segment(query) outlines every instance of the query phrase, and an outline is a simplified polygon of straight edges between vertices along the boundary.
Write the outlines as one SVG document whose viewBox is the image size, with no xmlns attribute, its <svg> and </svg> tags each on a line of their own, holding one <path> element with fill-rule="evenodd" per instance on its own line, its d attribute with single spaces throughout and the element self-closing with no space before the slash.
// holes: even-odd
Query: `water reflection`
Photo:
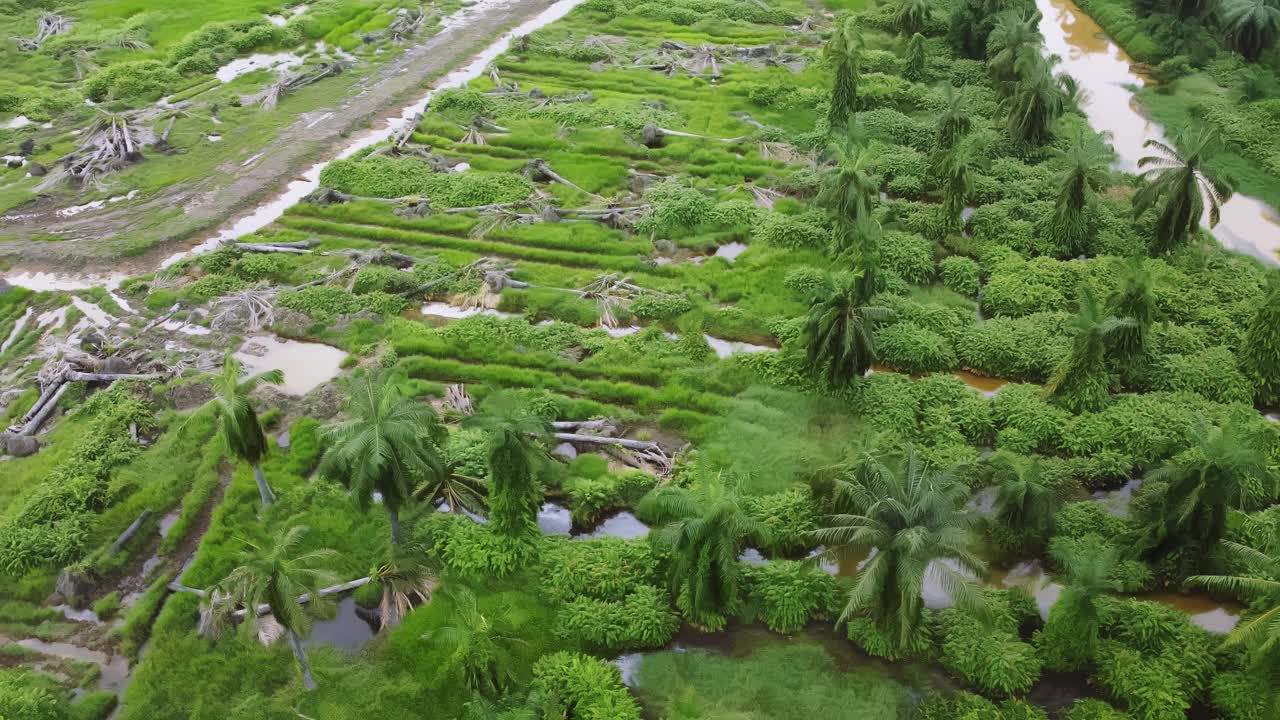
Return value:
<svg viewBox="0 0 1280 720">
<path fill-rule="evenodd" d="M 1094 129 L 1109 134 L 1116 154 L 1115 168 L 1137 173 L 1139 159 L 1152 153 L 1142 146 L 1149 139 L 1168 143 L 1161 127 L 1142 114 L 1132 88 L 1142 88 L 1151 81 L 1134 67 L 1134 61 L 1107 37 L 1099 25 L 1077 7 L 1073 0 L 1036 0 L 1043 17 L 1040 27 L 1047 53 L 1058 55 L 1062 61 L 1057 69 L 1072 76 L 1087 93 L 1081 108 Z M 1277 265 L 1280 249 L 1280 217 L 1275 210 L 1255 198 L 1237 194 L 1221 208 L 1221 222 L 1211 232 L 1226 247 Z"/>
<path fill-rule="evenodd" d="M 626 539 L 634 539 L 644 537 L 648 535 L 650 528 L 628 511 L 621 511 L 609 517 L 588 532 L 576 533 L 571 537 L 575 539 L 591 539 L 605 537 L 614 537 Z"/>
<path fill-rule="evenodd" d="M 361 616 L 354 597 L 346 597 L 337 604 L 335 616 L 331 619 L 314 621 L 310 635 L 303 640 L 303 645 L 309 647 L 324 644 L 352 650 L 361 648 L 377 635 L 377 624 Z"/>
</svg>

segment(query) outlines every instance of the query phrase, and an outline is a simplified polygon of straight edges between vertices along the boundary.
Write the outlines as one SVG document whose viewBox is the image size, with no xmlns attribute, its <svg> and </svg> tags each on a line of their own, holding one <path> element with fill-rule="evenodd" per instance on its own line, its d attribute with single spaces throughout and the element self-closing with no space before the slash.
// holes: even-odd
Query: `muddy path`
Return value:
<svg viewBox="0 0 1280 720">
<path fill-rule="evenodd" d="M 249 160 L 242 163 L 228 161 L 223 168 L 226 174 L 194 186 L 175 186 L 155 196 L 107 205 L 99 209 L 62 218 L 52 205 L 18 208 L 13 218 L 0 226 L 0 255 L 14 259 L 13 275 L 29 272 L 75 272 L 117 275 L 153 270 L 163 258 L 215 235 L 220 228 L 234 229 L 238 220 L 253 213 L 255 206 L 283 193 L 290 181 L 320 159 L 332 158 L 366 128 L 382 126 L 437 78 L 484 48 L 494 37 L 532 17 L 552 4 L 552 0 L 481 0 L 444 19 L 440 31 L 387 62 L 362 81 L 359 91 L 338 106 L 303 114 Z M 103 241 L 125 231 L 145 231 L 156 242 L 147 253 L 131 258 L 113 257 Z M 64 235 L 67 239 L 56 244 L 30 238 L 35 233 Z"/>
</svg>

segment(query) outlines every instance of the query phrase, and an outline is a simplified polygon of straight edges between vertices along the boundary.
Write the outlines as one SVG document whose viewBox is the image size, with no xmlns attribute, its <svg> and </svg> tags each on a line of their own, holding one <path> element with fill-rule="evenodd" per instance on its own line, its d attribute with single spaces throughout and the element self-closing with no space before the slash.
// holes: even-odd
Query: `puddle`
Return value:
<svg viewBox="0 0 1280 720">
<path fill-rule="evenodd" d="M 4 278 L 12 285 L 23 287 L 35 291 L 67 291 L 88 289 L 92 287 L 117 288 L 128 277 L 122 274 L 110 273 L 91 275 L 77 275 L 61 273 L 39 272 L 20 272 Z"/>
<path fill-rule="evenodd" d="M 994 512 L 998 489 L 994 486 L 987 486 L 975 492 L 966 503 L 965 507 L 970 510 L 989 518 Z"/>
<path fill-rule="evenodd" d="M 466 162 L 462 162 L 449 168 L 447 172 L 453 173 L 457 173 L 464 172 L 470 169 L 470 164 Z"/>
<path fill-rule="evenodd" d="M 1226 634 L 1233 630 L 1239 621 L 1239 616 L 1243 608 L 1235 603 L 1220 603 L 1207 596 L 1198 594 L 1185 595 L 1177 593 L 1167 592 L 1165 593 L 1149 593 L 1134 595 L 1135 599 L 1157 602 L 1169 606 L 1186 613 L 1194 624 L 1210 632 L 1217 634 Z"/>
<path fill-rule="evenodd" d="M 774 350 L 777 348 L 737 341 L 731 341 L 703 334 L 706 341 L 716 354 L 718 358 L 726 358 L 735 353 L 751 353 Z"/>
<path fill-rule="evenodd" d="M 631 326 L 627 327 L 602 327 L 609 336 L 613 337 L 624 337 L 641 331 L 645 328 L 641 326 Z"/>
<path fill-rule="evenodd" d="M 227 83 L 242 75 L 259 70 L 281 70 L 299 66 L 304 62 L 303 58 L 295 53 L 291 52 L 269 54 L 265 53 L 258 53 L 242 58 L 235 59 L 218 69 L 215 74 L 220 83 Z"/>
<path fill-rule="evenodd" d="M 1144 116 L 1130 87 L 1144 87 L 1148 80 L 1134 69 L 1132 59 L 1106 36 L 1101 27 L 1070 0 L 1037 0 L 1036 4 L 1043 17 L 1039 28 L 1044 37 L 1045 52 L 1062 58 L 1057 72 L 1072 75 L 1088 93 L 1082 108 L 1094 130 L 1110 134 L 1117 157 L 1116 168 L 1136 173 L 1139 158 L 1153 153 L 1142 145 L 1148 138 L 1168 143 L 1161 127 Z M 1272 265 L 1278 264 L 1277 254 L 1280 250 L 1280 217 L 1274 209 L 1254 198 L 1237 194 L 1221 207 L 1221 222 L 1211 232 L 1226 247 L 1258 258 Z"/>
<path fill-rule="evenodd" d="M 35 123 L 24 115 L 19 115 L 0 125 L 0 128 L 7 129 L 18 129 L 29 126 Z"/>
<path fill-rule="evenodd" d="M 59 217 L 71 217 L 89 211 L 100 209 L 105 206 L 106 200 L 96 200 L 81 205 L 71 206 L 57 210 L 56 213 Z"/>
<path fill-rule="evenodd" d="M 445 302 L 431 302 L 423 305 L 420 311 L 423 315 L 451 319 L 460 319 L 480 315 L 487 315 L 505 318 L 519 317 L 520 315 L 487 308 L 461 308 Z"/>
<path fill-rule="evenodd" d="M 65 619 L 69 621 L 82 623 L 101 624 L 102 620 L 97 615 L 91 608 L 77 609 L 65 604 L 59 604 L 52 607 L 53 610 L 61 612 Z"/>
<path fill-rule="evenodd" d="M 116 323 L 117 319 L 109 314 L 96 304 L 90 303 L 74 295 L 70 297 L 72 305 L 82 312 L 92 323 L 102 328 L 106 328 Z"/>
<path fill-rule="evenodd" d="M 738 557 L 738 561 L 752 565 L 763 565 L 770 562 L 758 549 L 748 547 Z"/>
<path fill-rule="evenodd" d="M 732 242 L 718 247 L 713 256 L 724 258 L 731 262 L 733 262 L 744 252 L 749 248 L 745 243 L 737 242 Z"/>
<path fill-rule="evenodd" d="M 265 335 L 248 338 L 234 356 L 242 363 L 247 374 L 255 374 L 277 369 L 284 371 L 284 383 L 276 387 L 284 393 L 292 395 L 302 395 L 338 375 L 341 363 L 347 356 L 347 352 L 322 344 L 279 339 L 274 336 Z"/>
<path fill-rule="evenodd" d="M 37 318 L 37 326 L 41 328 L 47 328 L 54 329 L 62 327 L 65 323 L 69 306 L 63 306 L 41 313 Z"/>
<path fill-rule="evenodd" d="M 220 142 L 222 140 L 222 136 L 217 134 L 207 134 L 207 140 L 212 143 Z"/>
<path fill-rule="evenodd" d="M 21 647 L 47 655 L 94 664 L 100 666 L 99 688 L 119 694 L 127 680 L 129 672 L 128 661 L 124 656 L 110 655 L 67 643 L 56 642 L 52 643 L 30 638 L 16 642 Z"/>
<path fill-rule="evenodd" d="M 620 671 L 621 679 L 625 686 L 630 687 L 635 687 L 641 665 L 647 653 L 630 653 L 619 656 L 610 662 Z"/>
<path fill-rule="evenodd" d="M 367 621 L 358 614 L 357 605 L 353 597 L 346 597 L 337 603 L 335 616 L 330 620 L 313 620 L 311 633 L 303 641 L 304 648 L 325 644 L 345 649 L 354 650 L 361 648 L 377 635 L 377 626 Z"/>
<path fill-rule="evenodd" d="M 507 50 L 513 38 L 526 35 L 562 18 L 585 0 L 559 0 L 537 15 L 502 35 L 463 66 L 445 75 L 423 96 L 405 106 L 398 117 L 390 120 L 384 127 L 371 129 L 356 136 L 334 159 L 346 159 L 365 147 L 389 139 L 426 108 L 434 94 L 444 89 L 460 87 L 481 76 L 497 57 Z M 301 179 L 290 182 L 286 189 L 272 200 L 261 205 L 251 213 L 229 223 L 224 229 L 193 248 L 173 255 L 163 261 L 159 267 L 167 267 L 189 256 L 214 249 L 225 240 L 233 240 L 261 229 L 278 219 L 285 211 L 319 186 L 319 174 L 329 160 L 314 164 L 302 174 Z M 480 1 L 449 15 L 440 22 L 438 36 L 456 26 L 468 24 L 474 16 L 491 6 L 505 3 Z"/>
<path fill-rule="evenodd" d="M 212 331 L 208 328 L 202 326 L 171 319 L 161 323 L 161 327 L 168 330 L 180 332 L 189 335 L 198 336 L 210 334 Z"/>
<path fill-rule="evenodd" d="M 161 538 L 165 538 L 179 519 L 181 515 L 180 509 L 175 509 L 162 517 L 159 523 L 158 533 Z"/>
<path fill-rule="evenodd" d="M 538 525 L 544 535 L 569 535 L 571 528 L 571 514 L 568 509 L 554 503 L 544 503 L 537 516 Z"/>
<path fill-rule="evenodd" d="M 649 533 L 650 528 L 639 520 L 630 511 L 621 511 L 604 520 L 588 532 L 572 535 L 573 539 L 591 539 L 605 537 L 615 537 L 625 539 L 634 539 L 644 537 Z"/>
<path fill-rule="evenodd" d="M 995 396 L 1003 386 L 1007 385 L 1011 381 L 1004 379 L 987 377 L 963 370 L 949 373 L 953 376 L 958 378 L 970 388 L 980 393 L 985 397 L 990 398 Z"/>
<path fill-rule="evenodd" d="M 124 311 L 131 314 L 135 314 L 134 310 L 128 302 L 122 297 L 111 290 L 107 290 L 107 295 Z"/>
<path fill-rule="evenodd" d="M 1143 480 L 1135 478 L 1130 480 L 1118 489 L 1107 491 L 1099 491 L 1092 494 L 1093 498 L 1100 501 L 1110 514 L 1120 517 L 1127 517 L 1129 513 L 1129 508 L 1134 494 L 1141 485 Z"/>
<path fill-rule="evenodd" d="M 0 353 L 5 352 L 14 343 L 21 332 L 34 312 L 33 308 L 29 306 L 25 309 L 24 314 L 16 321 L 14 326 L 5 340 L 0 345 Z"/>
<path fill-rule="evenodd" d="M 462 513 L 475 522 L 482 524 L 487 524 L 487 518 L 468 509 L 463 506 Z M 438 512 L 448 513 L 452 512 L 450 504 L 446 501 L 442 501 L 435 506 Z"/>
</svg>

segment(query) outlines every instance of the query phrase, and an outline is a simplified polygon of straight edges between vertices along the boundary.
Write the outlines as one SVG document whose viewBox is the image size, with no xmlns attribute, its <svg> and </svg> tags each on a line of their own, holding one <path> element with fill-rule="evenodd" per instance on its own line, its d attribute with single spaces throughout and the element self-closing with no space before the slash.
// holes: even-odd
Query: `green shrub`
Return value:
<svg viewBox="0 0 1280 720">
<path fill-rule="evenodd" d="M 623 684 L 619 670 L 606 661 L 577 653 L 562 651 L 543 656 L 534 664 L 530 698 L 544 720 L 555 720 L 563 718 L 576 718 L 580 720 L 640 720 L 640 707 Z"/>
<path fill-rule="evenodd" d="M 933 256 L 933 243 L 919 235 L 891 231 L 886 233 L 880 245 L 882 263 L 884 268 L 898 275 L 910 283 L 922 285 L 932 282 L 935 271 Z"/>
<path fill-rule="evenodd" d="M 830 232 L 813 217 L 786 215 L 774 212 L 765 214 L 752 229 L 752 242 L 785 249 L 822 249 L 830 243 Z"/>
<path fill-rule="evenodd" d="M 421 531 L 427 539 L 429 545 L 435 548 L 450 570 L 467 579 L 482 580 L 505 577 L 535 561 L 538 553 L 538 544 L 535 538 L 522 537 L 514 538 L 493 531 L 488 525 L 476 523 L 468 518 L 454 514 L 433 513 L 423 525 Z"/>
<path fill-rule="evenodd" d="M 92 606 L 93 611 L 101 620 L 108 620 L 114 617 L 121 607 L 120 595 L 118 591 L 113 591 L 96 601 Z"/>
<path fill-rule="evenodd" d="M 751 599 L 759 604 L 758 616 L 773 631 L 783 633 L 797 632 L 813 620 L 826 619 L 833 608 L 839 605 L 839 589 L 834 578 L 811 564 L 803 561 L 779 560 L 748 567 L 745 572 L 747 591 Z"/>
<path fill-rule="evenodd" d="M 952 256 L 944 259 L 941 264 L 944 285 L 949 289 L 965 297 L 975 297 L 980 287 L 980 277 L 978 264 L 969 258 L 958 256 Z"/>
<path fill-rule="evenodd" d="M 912 322 L 897 322 L 878 329 L 875 334 L 877 355 L 884 364 L 906 373 L 917 374 L 928 372 L 949 370 L 958 366 L 955 353 L 947 339 Z"/>
<path fill-rule="evenodd" d="M 154 60 L 120 62 L 110 65 L 86 79 L 83 86 L 86 96 L 96 102 L 104 102 L 110 99 L 135 102 L 153 102 L 177 89 L 180 77 L 168 64 Z"/>
<path fill-rule="evenodd" d="M 529 181 L 520 175 L 512 173 L 496 173 L 471 170 L 459 173 L 435 173 L 426 163 L 414 158 L 392 158 L 384 156 L 373 156 L 360 159 L 336 160 L 325 166 L 320 179 L 323 185 L 345 193 L 371 197 L 395 198 L 413 196 L 426 196 L 435 208 L 469 207 L 527 199 L 533 188 Z"/>
<path fill-rule="evenodd" d="M 558 617 L 558 633 L 571 641 L 584 643 L 611 653 L 632 649 L 659 648 L 671 640 L 680 624 L 679 616 L 672 609 L 669 597 L 665 591 L 653 586 L 639 586 L 621 601 L 600 600 L 592 598 L 582 598 L 568 602 L 562 608 Z"/>
<path fill-rule="evenodd" d="M 769 543 L 763 548 L 773 553 L 786 554 L 801 551 L 813 545 L 812 534 L 817 529 L 820 511 L 817 503 L 807 488 L 793 487 L 776 493 L 759 496 L 747 496 L 742 499 L 743 508 L 751 517 L 766 526 Z"/>
<path fill-rule="evenodd" d="M 658 321 L 672 320 L 692 309 L 692 302 L 684 296 L 663 296 L 650 293 L 640 295 L 631 302 L 630 307 L 631 312 L 638 318 Z"/>
<path fill-rule="evenodd" d="M 628 541 L 617 538 L 605 538 L 571 541 L 566 538 L 549 537 L 544 540 L 539 572 L 542 592 L 548 597 L 559 602 L 569 602 L 581 598 L 590 598 L 619 603 L 639 588 L 656 584 L 658 580 L 658 565 L 649 543 L 641 541 Z"/>
<path fill-rule="evenodd" d="M 1063 716 L 1063 720 L 1129 720 L 1129 716 L 1100 700 L 1092 699 L 1078 699 L 1068 708 Z"/>
</svg>

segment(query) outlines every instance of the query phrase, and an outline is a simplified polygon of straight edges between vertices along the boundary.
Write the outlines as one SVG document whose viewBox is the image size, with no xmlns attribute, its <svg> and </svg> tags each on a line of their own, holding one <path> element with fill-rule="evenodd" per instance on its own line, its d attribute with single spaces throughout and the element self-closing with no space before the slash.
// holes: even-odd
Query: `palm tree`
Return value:
<svg viewBox="0 0 1280 720">
<path fill-rule="evenodd" d="M 1054 125 L 1066 110 L 1066 97 L 1053 75 L 1050 63 L 1042 55 L 1024 56 L 1018 63 L 1018 79 L 1012 82 L 1008 102 L 1009 112 L 1007 127 L 1010 138 L 1031 145 L 1042 145 L 1050 139 Z"/>
<path fill-rule="evenodd" d="M 996 17 L 994 26 L 987 38 L 987 48 L 988 68 L 998 90 L 1006 90 L 1022 77 L 1021 68 L 1025 67 L 1029 59 L 1039 58 L 1043 39 L 1038 29 L 1041 16 L 1039 12 L 1023 13 L 1013 10 L 1006 10 Z"/>
<path fill-rule="evenodd" d="M 1087 535 L 1080 542 L 1063 545 L 1051 544 L 1051 554 L 1064 571 L 1064 588 L 1049 614 L 1045 627 L 1037 639 L 1047 666 L 1059 670 L 1077 670 L 1087 665 L 1092 659 L 1099 639 L 1100 624 L 1100 601 L 1109 593 L 1119 592 L 1122 588 L 1113 575 L 1119 559 L 1115 547 L 1094 535 Z"/>
<path fill-rule="evenodd" d="M 1087 250 L 1088 222 L 1086 211 L 1095 193 L 1103 189 L 1107 184 L 1110 176 L 1109 169 L 1114 157 L 1113 152 L 1080 129 L 1068 150 L 1052 150 L 1060 168 L 1058 177 L 1059 193 L 1055 203 L 1053 227 L 1060 241 L 1072 256 L 1082 254 Z"/>
<path fill-rule="evenodd" d="M 826 172 L 822 179 L 817 201 L 819 205 L 825 208 L 834 221 L 855 224 L 862 218 L 869 216 L 872 200 L 877 196 L 879 184 L 876 178 L 870 174 L 870 168 L 879 155 L 863 145 L 856 126 L 828 147 L 834 167 Z"/>
<path fill-rule="evenodd" d="M 449 649 L 449 655 L 439 667 L 440 677 L 445 678 L 460 675 L 462 684 L 471 690 L 493 696 L 501 695 L 515 683 L 516 647 L 521 644 L 512 609 L 504 605 L 489 614 L 481 610 L 476 596 L 469 588 L 453 587 L 444 592 L 452 606 L 451 623 L 423 635 L 424 640 L 439 643 Z"/>
<path fill-rule="evenodd" d="M 430 406 L 405 396 L 392 375 L 383 373 L 355 378 L 348 383 L 349 394 L 345 407 L 349 419 L 324 428 L 322 436 L 326 448 L 318 469 L 322 477 L 346 484 L 360 509 L 367 512 L 377 492 L 390 518 L 391 542 L 396 545 L 403 540 L 398 511 L 411 499 L 416 484 L 445 474 L 440 447 L 447 436 L 447 432 Z"/>
<path fill-rule="evenodd" d="M 1219 6 L 1220 21 L 1233 48 L 1248 60 L 1256 60 L 1262 52 L 1272 46 L 1280 34 L 1280 7 L 1272 0 L 1223 0 Z"/>
<path fill-rule="evenodd" d="M 314 690 L 316 686 L 301 640 L 310 630 L 310 618 L 299 598 L 305 593 L 314 599 L 322 587 L 333 582 L 333 573 L 319 566 L 337 556 L 334 551 L 325 549 L 301 553 L 299 549 L 307 528 L 301 525 L 281 530 L 266 546 L 250 544 L 242 557 L 242 564 L 233 570 L 217 587 L 246 611 L 246 627 L 252 628 L 257 620 L 259 606 L 265 605 L 273 618 L 284 628 L 291 648 L 300 667 L 306 689 Z"/>
<path fill-rule="evenodd" d="M 846 386 L 854 379 L 863 376 L 876 360 L 873 333 L 874 325 L 892 319 L 892 313 L 885 308 L 866 306 L 858 301 L 863 271 L 835 277 L 831 287 L 825 294 L 815 296 L 811 301 L 801 338 L 802 343 L 806 350 L 806 367 L 811 374 L 822 374 L 830 385 L 837 388 Z"/>
<path fill-rule="evenodd" d="M 934 575 L 956 606 L 972 612 L 983 612 L 982 596 L 968 575 L 983 576 L 987 567 L 974 551 L 976 518 L 962 509 L 968 490 L 947 472 L 931 467 L 913 446 L 908 446 L 897 471 L 874 471 L 838 485 L 836 495 L 839 513 L 831 516 L 827 527 L 815 531 L 815 538 L 835 555 L 874 551 L 857 574 L 839 622 L 866 615 L 899 650 L 911 647 L 925 621 L 922 593 L 927 576 Z"/>
<path fill-rule="evenodd" d="M 901 0 L 894 16 L 893 24 L 897 32 L 902 35 L 908 35 L 919 34 L 927 27 L 932 11 L 930 0 Z"/>
<path fill-rule="evenodd" d="M 1225 645 L 1230 646 L 1243 646 L 1248 653 L 1250 670 L 1259 676 L 1268 692 L 1267 704 L 1272 716 L 1280 716 L 1280 558 L 1273 547 L 1271 554 L 1239 543 L 1224 541 L 1219 547 L 1232 566 L 1245 569 L 1249 574 L 1232 576 L 1194 576 L 1187 579 L 1189 584 L 1203 587 L 1215 593 L 1227 593 L 1266 608 L 1240 624 L 1228 635 Z"/>
<path fill-rule="evenodd" d="M 1163 483 L 1165 489 L 1159 503 L 1151 505 L 1139 519 L 1144 528 L 1143 546 L 1150 557 L 1162 557 L 1176 550 L 1183 550 L 1177 558 L 1184 568 L 1199 566 L 1226 532 L 1227 518 L 1229 509 L 1241 509 L 1257 497 L 1273 497 L 1277 487 L 1277 472 L 1269 466 L 1267 449 L 1270 442 L 1269 429 L 1235 423 L 1217 427 L 1202 419 L 1190 433 L 1188 448 L 1145 476 L 1145 484 Z"/>
<path fill-rule="evenodd" d="M 1042 538 L 1051 535 L 1054 523 L 1054 515 L 1058 506 L 1058 498 L 1042 472 L 1043 468 L 1038 458 L 1023 458 L 1001 451 L 991 459 L 992 478 L 996 488 L 995 517 L 1001 524 L 1014 529 L 1036 531 Z"/>
<path fill-rule="evenodd" d="M 968 144 L 961 143 L 938 155 L 937 172 L 940 178 L 943 195 L 943 208 L 946 227 L 950 232 L 960 229 L 963 212 L 975 188 L 976 159 Z"/>
<path fill-rule="evenodd" d="M 415 605 L 429 602 L 440 570 L 428 559 L 432 557 L 424 548 L 411 546 L 392 546 L 388 561 L 378 566 L 371 575 L 371 580 L 381 588 L 382 595 L 379 607 L 380 629 L 395 628 Z"/>
<path fill-rule="evenodd" d="M 1155 320 L 1157 310 L 1153 276 L 1144 258 L 1135 257 L 1127 260 L 1122 270 L 1117 288 L 1107 300 L 1107 310 L 1112 316 L 1134 321 L 1117 327 L 1110 340 L 1111 355 L 1120 362 L 1122 369 L 1141 363 L 1147 357 L 1149 331 Z"/>
<path fill-rule="evenodd" d="M 452 464 L 442 473 L 430 476 L 422 482 L 414 492 L 415 497 L 431 506 L 446 505 L 451 513 L 481 513 L 486 505 L 485 499 L 486 487 L 483 479 L 456 472 L 457 466 Z"/>
<path fill-rule="evenodd" d="M 962 56 L 970 59 L 981 60 L 987 57 L 988 38 L 994 27 L 996 21 L 1009 4 L 1008 0 L 963 0 L 951 9 L 948 33 L 948 42 Z"/>
<path fill-rule="evenodd" d="M 1069 351 L 1051 375 L 1045 387 L 1046 394 L 1056 399 L 1065 407 L 1073 412 L 1094 411 L 1101 409 L 1107 401 L 1110 379 L 1106 360 L 1108 345 L 1120 330 L 1137 324 L 1131 319 L 1106 316 L 1093 291 L 1085 284 L 1079 290 L 1078 313 L 1070 323 L 1074 330 Z"/>
<path fill-rule="evenodd" d="M 738 557 L 748 543 L 763 544 L 768 542 L 768 529 L 744 511 L 735 493 L 719 481 L 701 486 L 696 493 L 674 487 L 666 487 L 646 497 L 639 508 L 641 514 L 664 524 L 654 539 L 670 550 L 671 559 L 668 568 L 668 580 L 678 605 L 692 623 L 715 630 L 723 626 L 727 615 L 736 607 L 742 575 Z"/>
<path fill-rule="evenodd" d="M 928 60 L 926 38 L 917 31 L 908 41 L 906 47 L 906 62 L 902 73 L 905 78 L 917 82 L 921 82 L 925 80 L 928 74 L 927 68 Z"/>
<path fill-rule="evenodd" d="M 1148 182 L 1134 196 L 1134 211 L 1137 216 L 1160 204 L 1155 229 L 1155 251 L 1168 252 L 1184 243 L 1198 228 L 1207 199 L 1209 207 L 1210 229 L 1219 223 L 1221 205 L 1232 195 L 1232 189 L 1224 180 L 1211 174 L 1203 167 L 1210 146 L 1217 136 L 1210 130 L 1196 134 L 1182 144 L 1186 151 L 1182 152 L 1158 140 L 1147 140 L 1143 146 L 1155 149 L 1157 154 L 1140 158 L 1138 166 L 1146 169 L 1141 175 Z"/>
<path fill-rule="evenodd" d="M 937 149 L 946 150 L 954 147 L 959 143 L 960 139 L 970 131 L 972 124 L 972 113 L 968 106 L 964 96 L 951 82 L 941 84 L 943 104 L 937 123 Z"/>
<path fill-rule="evenodd" d="M 1270 275 L 1268 286 L 1253 315 L 1246 330 L 1243 347 L 1243 363 L 1255 380 L 1257 387 L 1257 400 L 1264 405 L 1280 405 L 1280 273 L 1273 271 Z"/>
<path fill-rule="evenodd" d="M 883 237 L 883 227 L 869 215 L 865 215 L 855 223 L 835 222 L 831 254 L 840 261 L 846 261 L 856 271 L 853 286 L 855 302 L 860 305 L 868 304 L 871 298 L 885 289 L 885 278 L 881 270 L 881 244 Z M 834 286 L 828 284 L 828 289 Z"/>
<path fill-rule="evenodd" d="M 462 427 L 482 429 L 488 434 L 487 449 L 493 492 L 490 499 L 490 517 L 495 530 L 512 537 L 537 533 L 536 516 L 542 501 L 542 489 L 536 477 L 543 451 L 539 441 L 550 434 L 550 425 L 546 420 L 528 411 L 513 393 L 501 392 L 490 396 L 481 405 L 477 414 L 464 419 Z"/>
<path fill-rule="evenodd" d="M 848 125 L 856 107 L 857 89 L 862 57 L 863 39 L 852 15 L 837 20 L 831 36 L 824 49 L 824 56 L 831 65 L 834 72 L 832 95 L 828 112 L 828 123 L 829 131 L 834 132 Z"/>
<path fill-rule="evenodd" d="M 238 458 L 250 464 L 253 470 L 263 507 L 271 506 L 274 496 L 261 467 L 261 460 L 268 452 L 267 441 L 256 413 L 249 399 L 250 394 L 260 383 L 279 384 L 283 382 L 283 374 L 279 369 L 241 379 L 242 367 L 229 350 L 224 358 L 223 371 L 212 383 L 216 392 L 214 401 L 220 424 L 222 435 L 230 452 Z"/>
</svg>

